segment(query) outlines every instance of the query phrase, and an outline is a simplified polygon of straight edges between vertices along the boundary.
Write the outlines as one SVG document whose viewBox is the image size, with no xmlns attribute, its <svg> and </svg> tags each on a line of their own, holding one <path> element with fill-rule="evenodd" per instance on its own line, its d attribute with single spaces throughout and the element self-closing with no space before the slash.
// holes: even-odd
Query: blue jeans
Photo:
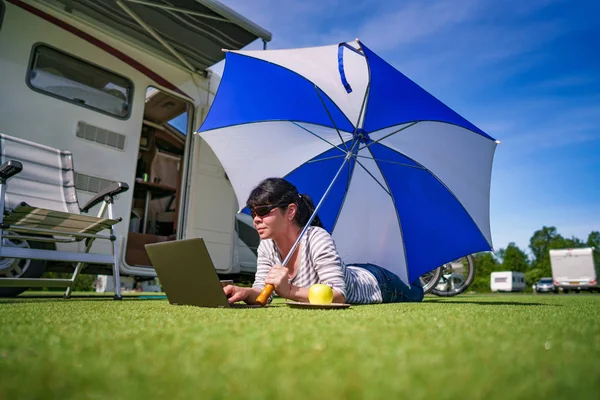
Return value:
<svg viewBox="0 0 600 400">
<path fill-rule="evenodd" d="M 421 284 L 418 279 L 409 287 L 401 281 L 399 277 L 393 273 L 379 266 L 371 264 L 353 264 L 352 266 L 363 268 L 373 274 L 377 281 L 382 294 L 383 303 L 416 302 L 421 302 L 424 296 L 424 292 Z"/>
</svg>

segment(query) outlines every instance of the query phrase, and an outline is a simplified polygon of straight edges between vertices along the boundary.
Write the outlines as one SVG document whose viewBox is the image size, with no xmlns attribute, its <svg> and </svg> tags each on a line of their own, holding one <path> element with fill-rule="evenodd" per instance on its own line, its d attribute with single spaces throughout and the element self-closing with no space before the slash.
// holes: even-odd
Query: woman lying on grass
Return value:
<svg viewBox="0 0 600 400">
<path fill-rule="evenodd" d="M 381 267 L 370 264 L 346 266 L 342 261 L 332 238 L 327 231 L 323 229 L 318 216 L 315 217 L 285 267 L 281 265 L 314 211 L 314 205 L 309 196 L 300 194 L 294 185 L 282 178 L 270 178 L 261 182 L 251 193 L 247 201 L 256 228 L 261 239 L 258 249 L 257 270 L 252 288 L 247 288 L 230 285 L 223 287 L 230 303 L 244 301 L 249 304 L 257 304 L 257 298 L 267 283 L 273 285 L 277 294 L 281 297 L 300 302 L 308 302 L 308 293 L 311 285 L 321 283 L 332 287 L 334 295 L 333 302 L 356 304 L 410 302 L 420 302 L 425 294 L 418 282 L 409 287 L 402 282 L 398 276 Z"/>
</svg>

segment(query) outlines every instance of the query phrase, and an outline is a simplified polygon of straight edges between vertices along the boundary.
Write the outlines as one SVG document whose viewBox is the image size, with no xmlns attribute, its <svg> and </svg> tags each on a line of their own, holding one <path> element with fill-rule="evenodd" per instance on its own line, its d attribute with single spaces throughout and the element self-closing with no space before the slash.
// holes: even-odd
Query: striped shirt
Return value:
<svg viewBox="0 0 600 400">
<path fill-rule="evenodd" d="M 382 295 L 375 277 L 368 271 L 359 267 L 347 266 L 343 263 L 332 238 L 327 231 L 319 227 L 311 226 L 306 231 L 300 242 L 299 264 L 296 274 L 290 281 L 293 285 L 307 288 L 314 284 L 320 283 L 329 285 L 345 296 L 346 303 L 355 304 L 382 303 Z M 262 290 L 265 285 L 265 279 L 270 268 L 276 265 L 281 265 L 282 261 L 280 253 L 273 239 L 265 239 L 260 242 L 258 249 L 257 270 L 253 287 Z"/>
</svg>

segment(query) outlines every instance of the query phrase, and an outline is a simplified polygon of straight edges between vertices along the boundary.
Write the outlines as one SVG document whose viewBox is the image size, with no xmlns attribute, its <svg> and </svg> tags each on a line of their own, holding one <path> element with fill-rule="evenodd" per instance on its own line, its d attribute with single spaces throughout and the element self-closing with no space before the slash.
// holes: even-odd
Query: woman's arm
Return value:
<svg viewBox="0 0 600 400">
<path fill-rule="evenodd" d="M 276 265 L 270 269 L 265 279 L 266 283 L 273 285 L 277 294 L 281 297 L 300 302 L 309 302 L 308 298 L 309 288 L 298 287 L 291 284 L 288 278 L 288 269 L 280 265 Z M 345 302 L 345 296 L 340 291 L 333 289 L 334 297 L 332 302 L 341 303 Z"/>
<path fill-rule="evenodd" d="M 254 282 L 252 288 L 246 288 L 230 285 L 225 287 L 224 291 L 228 298 L 229 303 L 232 304 L 239 301 L 243 301 L 249 304 L 259 304 L 255 301 L 262 291 L 265 285 L 265 280 L 270 269 L 274 262 L 269 255 L 268 243 L 265 241 L 261 241 L 257 250 L 257 269 Z M 269 303 L 272 299 L 272 296 L 269 300 Z"/>
<path fill-rule="evenodd" d="M 256 299 L 262 290 L 254 288 L 250 288 L 242 287 L 232 285 L 228 285 L 223 288 L 224 292 L 228 298 L 228 303 L 232 304 L 239 301 L 243 301 L 249 304 L 257 304 Z"/>
<path fill-rule="evenodd" d="M 321 228 L 315 228 L 311 233 L 310 241 L 309 256 L 312 258 L 314 267 L 319 277 L 319 282 L 331 286 L 334 292 L 334 302 L 344 303 L 346 298 L 345 267 L 337 250 L 333 239 L 329 233 Z"/>
<path fill-rule="evenodd" d="M 309 256 L 316 271 L 319 278 L 319 283 L 325 284 L 332 287 L 334 296 L 332 302 L 339 303 L 344 303 L 346 296 L 346 286 L 344 278 L 345 273 L 341 259 L 331 236 L 324 229 L 315 229 L 309 238 Z M 275 266 L 269 270 L 266 281 L 274 285 L 279 295 L 292 300 L 302 302 L 308 302 L 308 294 L 310 288 L 300 287 L 291 284 L 287 278 L 287 269 L 279 266 Z"/>
<path fill-rule="evenodd" d="M 290 285 L 289 295 L 284 297 L 292 300 L 300 302 L 308 302 L 308 296 L 309 288 L 298 287 L 291 284 Z M 345 296 L 341 293 L 335 289 L 333 289 L 333 295 L 334 293 L 333 302 L 336 303 L 345 303 Z"/>
</svg>

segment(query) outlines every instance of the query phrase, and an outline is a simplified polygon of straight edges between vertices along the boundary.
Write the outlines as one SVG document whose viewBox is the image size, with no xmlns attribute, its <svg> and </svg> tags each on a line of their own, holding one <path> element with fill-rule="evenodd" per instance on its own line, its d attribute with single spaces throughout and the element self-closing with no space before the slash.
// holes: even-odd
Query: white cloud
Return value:
<svg viewBox="0 0 600 400">
<path fill-rule="evenodd" d="M 464 0 L 455 0 L 451 1 L 438 1 L 424 2 L 420 1 L 396 3 L 400 7 L 395 10 L 387 10 L 365 21 L 360 28 L 360 38 L 372 48 L 381 51 L 393 49 L 400 45 L 407 45 L 447 30 L 473 18 L 479 8 L 476 2 Z"/>
<path fill-rule="evenodd" d="M 534 87 L 546 89 L 553 89 L 570 88 L 584 86 L 592 84 L 596 84 L 596 78 L 591 76 L 585 75 L 568 75 L 566 76 L 559 76 L 549 80 L 545 80 L 534 85 Z"/>
</svg>

